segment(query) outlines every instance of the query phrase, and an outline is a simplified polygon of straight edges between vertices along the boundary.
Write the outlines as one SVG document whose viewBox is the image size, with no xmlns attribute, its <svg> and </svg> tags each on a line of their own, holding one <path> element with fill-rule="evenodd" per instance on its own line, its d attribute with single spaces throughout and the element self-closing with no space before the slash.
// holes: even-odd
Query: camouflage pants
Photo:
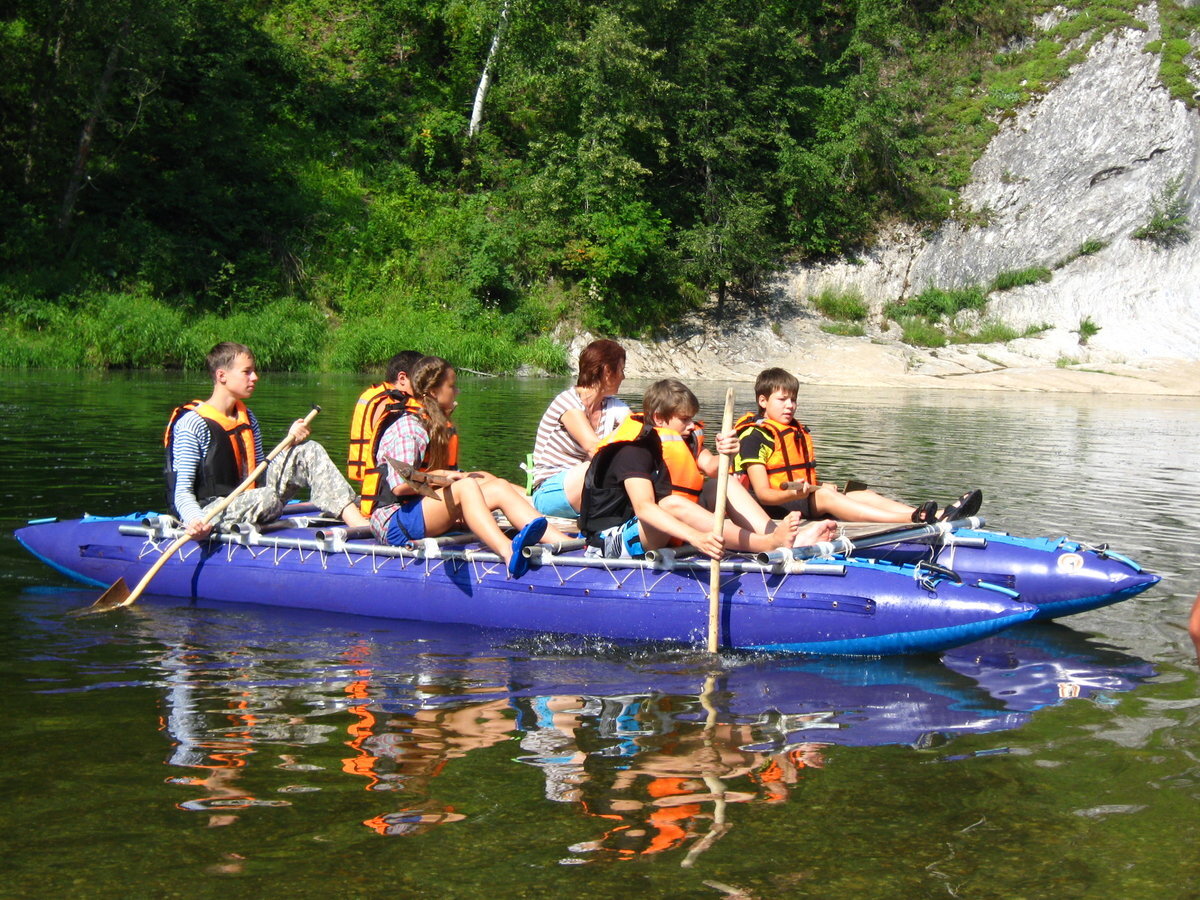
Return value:
<svg viewBox="0 0 1200 900">
<path fill-rule="evenodd" d="M 260 482 L 262 486 L 247 490 L 233 500 L 229 506 L 214 520 L 214 524 L 242 522 L 264 525 L 278 518 L 287 503 L 301 490 L 307 488 L 311 502 L 326 512 L 338 517 L 346 506 L 356 501 L 356 494 L 320 444 L 312 441 L 306 441 L 287 450 L 272 460 Z"/>
</svg>

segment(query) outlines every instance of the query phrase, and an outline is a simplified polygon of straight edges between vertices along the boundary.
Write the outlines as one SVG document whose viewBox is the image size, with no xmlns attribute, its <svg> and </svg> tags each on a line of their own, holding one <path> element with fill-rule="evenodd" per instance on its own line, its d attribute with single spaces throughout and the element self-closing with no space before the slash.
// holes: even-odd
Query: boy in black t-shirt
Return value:
<svg viewBox="0 0 1200 900">
<path fill-rule="evenodd" d="M 774 522 L 740 486 L 730 487 L 729 518 L 721 535 L 713 535 L 714 514 L 692 497 L 672 489 L 681 482 L 697 483 L 716 473 L 717 457 L 702 449 L 694 456 L 684 448 L 696 427 L 694 420 L 699 405 L 693 393 L 678 381 L 669 379 L 654 383 L 646 391 L 643 404 L 645 428 L 635 439 L 611 443 L 596 453 L 586 479 L 580 524 L 591 544 L 608 557 L 636 557 L 674 542 L 689 543 L 711 558 L 719 559 L 725 547 L 756 552 L 831 539 L 837 532 L 833 522 L 803 523 L 797 513 L 788 514 L 782 522 Z M 733 456 L 738 451 L 737 436 L 732 432 L 717 436 L 717 452 Z M 669 448 L 664 456 L 664 441 Z"/>
</svg>

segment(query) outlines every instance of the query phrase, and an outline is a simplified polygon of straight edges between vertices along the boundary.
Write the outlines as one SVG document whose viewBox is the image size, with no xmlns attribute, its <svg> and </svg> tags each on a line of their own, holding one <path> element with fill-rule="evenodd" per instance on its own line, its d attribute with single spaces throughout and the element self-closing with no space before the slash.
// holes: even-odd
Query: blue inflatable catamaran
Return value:
<svg viewBox="0 0 1200 900">
<path fill-rule="evenodd" d="M 400 619 L 624 639 L 704 644 L 707 626 L 710 560 L 664 550 L 643 561 L 586 557 L 581 542 L 531 548 L 529 573 L 513 580 L 501 559 L 466 535 L 429 540 L 407 547 L 380 546 L 367 534 L 311 520 L 298 509 L 262 530 L 244 526 L 181 546 L 154 579 L 152 593 L 193 602 L 241 602 Z M 901 528 L 849 540 L 756 556 L 734 556 L 720 562 L 721 643 L 728 649 L 834 655 L 880 655 L 937 651 L 975 641 L 1026 620 L 1058 617 L 1128 599 L 1160 580 L 1119 554 L 1066 541 L 1027 540 L 982 530 L 978 518 Z M 16 532 L 17 539 L 36 556 L 74 580 L 101 587 L 141 578 L 181 533 L 169 517 L 138 516 L 33 522 Z"/>
</svg>

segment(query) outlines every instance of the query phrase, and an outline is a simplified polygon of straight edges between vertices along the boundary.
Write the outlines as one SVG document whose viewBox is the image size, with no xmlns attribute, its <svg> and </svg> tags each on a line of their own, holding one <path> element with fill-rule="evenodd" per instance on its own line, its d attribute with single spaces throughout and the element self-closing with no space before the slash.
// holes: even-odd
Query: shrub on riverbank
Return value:
<svg viewBox="0 0 1200 900">
<path fill-rule="evenodd" d="M 371 371 L 400 350 L 412 349 L 426 354 L 441 356 L 460 368 L 492 374 L 511 373 L 527 368 L 555 373 L 568 371 L 564 350 L 546 335 L 527 342 L 519 341 L 510 321 L 500 314 L 482 314 L 469 323 L 429 311 L 415 310 L 393 310 L 376 318 L 358 319 L 344 324 L 329 335 L 325 357 L 329 369 L 337 371 Z"/>
<path fill-rule="evenodd" d="M 944 320 L 952 320 L 961 311 L 980 311 L 986 306 L 987 298 L 983 290 L 976 285 L 961 288 L 943 289 L 931 286 L 916 295 L 905 300 L 886 304 L 883 315 L 898 321 L 906 317 L 919 317 L 931 324 Z"/>
<path fill-rule="evenodd" d="M 946 290 L 930 287 L 910 299 L 885 304 L 883 318 L 894 320 L 901 328 L 901 341 L 915 346 L 935 348 L 951 343 L 1004 343 L 1021 338 L 1034 336 L 1048 329 L 1048 325 L 1032 325 L 1020 331 L 995 318 L 981 317 L 986 307 L 987 295 L 979 286 L 971 286 Z M 1022 284 L 1038 283 L 1049 277 L 1049 270 L 1037 268 L 998 275 L 990 289 L 994 291 L 1007 289 Z M 961 313 L 975 314 L 960 317 Z"/>
<path fill-rule="evenodd" d="M 467 324 L 455 316 L 392 308 L 386 315 L 340 323 L 313 304 L 286 298 L 234 311 L 197 314 L 191 319 L 181 310 L 145 294 L 96 293 L 58 304 L 32 304 L 0 295 L 4 323 L 0 328 L 0 368 L 173 368 L 202 369 L 207 351 L 220 340 L 235 340 L 253 347 L 261 369 L 278 371 L 373 370 L 399 350 L 411 348 L 444 356 L 457 366 L 488 372 L 513 372 L 525 366 L 557 373 L 567 370 L 563 351 L 546 337 L 523 343 L 509 321 L 498 315 L 482 315 Z"/>
<path fill-rule="evenodd" d="M 825 290 L 812 299 L 813 305 L 824 316 L 838 322 L 863 322 L 867 317 L 869 310 L 867 303 L 857 291 L 844 292 L 832 290 Z"/>
<path fill-rule="evenodd" d="M 236 340 L 253 346 L 261 368 L 281 370 L 313 369 L 320 360 L 326 326 L 321 315 L 310 306 L 289 299 L 279 300 L 257 308 L 225 313 L 204 313 L 190 320 L 183 310 L 142 293 L 94 293 L 77 298 L 66 304 L 46 304 L 42 308 L 56 311 L 38 322 L 9 320 L 4 327 L 4 345 L 0 352 L 0 365 L 18 367 L 91 368 L 203 368 L 208 349 L 221 340 Z"/>
</svg>

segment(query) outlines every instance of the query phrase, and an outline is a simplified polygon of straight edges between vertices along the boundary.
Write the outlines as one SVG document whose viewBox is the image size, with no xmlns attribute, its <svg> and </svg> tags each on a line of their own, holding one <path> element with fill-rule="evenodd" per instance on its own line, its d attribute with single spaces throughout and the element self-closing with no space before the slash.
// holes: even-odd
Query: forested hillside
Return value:
<svg viewBox="0 0 1200 900">
<path fill-rule="evenodd" d="M 196 365 L 213 341 L 230 336 L 254 343 L 266 368 L 364 368 L 410 345 L 486 371 L 563 366 L 562 351 L 546 334 L 561 323 L 607 333 L 643 333 L 714 293 L 732 305 L 788 260 L 852 251 L 884 221 L 941 222 L 998 122 L 1030 96 L 1046 89 L 1106 28 L 1135 23 L 1133 2 L 1069 0 L 1082 13 L 1031 41 L 1032 22 L 1051 3 L 989 0 L 251 0 L 6 0 L 0 3 L 0 365 Z M 1175 94 L 1192 102 L 1186 58 L 1200 12 L 1163 0 L 1162 78 Z"/>
</svg>

